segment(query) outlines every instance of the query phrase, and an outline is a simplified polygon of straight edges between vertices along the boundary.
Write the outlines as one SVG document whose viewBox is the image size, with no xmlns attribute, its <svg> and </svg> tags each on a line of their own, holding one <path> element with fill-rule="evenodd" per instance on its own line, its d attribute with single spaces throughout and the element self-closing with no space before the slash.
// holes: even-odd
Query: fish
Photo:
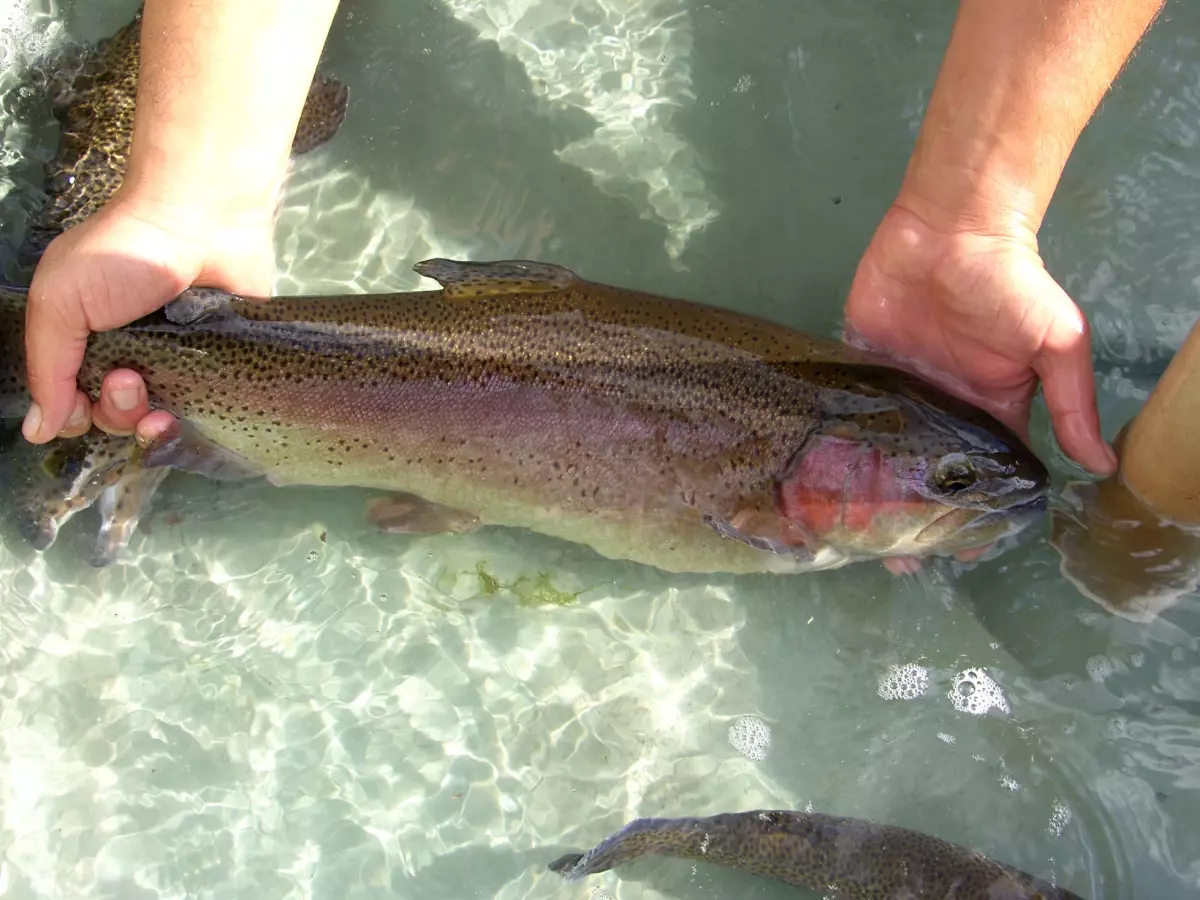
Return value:
<svg viewBox="0 0 1200 900">
<path fill-rule="evenodd" d="M 736 869 L 814 891 L 827 892 L 839 900 L 1083 900 L 1079 895 L 971 850 L 929 834 L 855 818 L 796 811 L 758 810 L 692 818 L 639 818 L 588 851 L 563 854 L 547 867 L 570 882 L 612 869 L 649 853 L 695 860 Z"/>
<path fill-rule="evenodd" d="M 32 268 L 54 237 L 85 220 L 109 200 L 123 180 L 132 136 L 140 54 L 141 5 L 128 23 L 93 47 L 77 44 L 35 64 L 35 78 L 44 83 L 44 90 L 60 128 L 58 149 L 46 168 L 44 184 L 47 196 L 19 251 L 20 264 Z M 314 74 L 291 147 L 293 158 L 325 145 L 338 131 L 349 107 L 349 87 L 320 70 Z"/>
<path fill-rule="evenodd" d="M 945 555 L 986 545 L 1019 532 L 1044 512 L 1049 475 L 1017 435 L 985 413 L 898 369 L 890 368 L 849 347 L 743 313 L 584 280 L 566 267 L 546 262 L 429 260 L 414 267 L 442 289 L 394 294 L 249 298 L 196 287 L 136 323 L 90 336 L 78 382 L 93 397 L 108 370 L 130 367 L 145 379 L 151 404 L 181 419 L 180 432 L 139 454 L 132 470 L 165 467 L 223 478 L 265 477 L 277 485 L 353 486 L 401 494 L 405 502 L 382 506 L 389 530 L 428 533 L 492 526 L 517 527 L 589 547 L 603 557 L 640 563 L 673 573 L 800 573 L 881 557 Z M 0 414 L 23 407 L 23 294 L 11 288 L 0 291 Z M 408 508 L 416 525 L 397 522 Z"/>
</svg>

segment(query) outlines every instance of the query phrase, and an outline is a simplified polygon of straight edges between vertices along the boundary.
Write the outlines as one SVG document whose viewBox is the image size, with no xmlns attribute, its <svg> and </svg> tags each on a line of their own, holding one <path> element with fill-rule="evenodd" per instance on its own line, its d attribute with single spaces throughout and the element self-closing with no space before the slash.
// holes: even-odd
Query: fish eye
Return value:
<svg viewBox="0 0 1200 900">
<path fill-rule="evenodd" d="M 950 493 L 955 493 L 969 488 L 975 484 L 978 476 L 968 458 L 960 454 L 951 454 L 940 460 L 934 476 L 936 485 L 940 490 Z"/>
</svg>

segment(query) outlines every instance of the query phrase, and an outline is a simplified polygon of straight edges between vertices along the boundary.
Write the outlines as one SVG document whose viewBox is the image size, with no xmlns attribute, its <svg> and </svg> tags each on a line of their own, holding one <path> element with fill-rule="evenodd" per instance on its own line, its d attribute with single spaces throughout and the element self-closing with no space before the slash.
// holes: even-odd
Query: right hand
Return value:
<svg viewBox="0 0 1200 900">
<path fill-rule="evenodd" d="M 40 260 L 30 287 L 26 319 L 27 376 L 33 403 L 22 427 L 28 441 L 39 445 L 59 436 L 77 436 L 95 425 L 113 434 L 136 433 L 142 440 L 153 440 L 174 422 L 169 412 L 151 412 L 144 382 L 136 372 L 121 368 L 106 375 L 96 404 L 76 384 L 89 333 L 120 327 L 160 308 L 192 284 L 202 284 L 250 296 L 268 296 L 271 288 L 274 262 L 272 210 L 258 210 L 219 222 L 194 210 L 142 201 L 119 192 L 97 213 L 51 242 Z"/>
<path fill-rule="evenodd" d="M 897 364 L 912 369 L 956 395 L 982 408 L 1026 438 L 1032 400 L 1040 380 L 1059 446 L 1074 460 L 1096 474 L 1111 475 L 1117 468 L 1116 456 L 1100 434 L 1087 320 L 1045 269 L 1032 232 L 931 223 L 903 203 L 903 197 L 884 217 L 860 263 L 846 305 L 846 332 L 852 340 L 890 355 Z"/>
</svg>

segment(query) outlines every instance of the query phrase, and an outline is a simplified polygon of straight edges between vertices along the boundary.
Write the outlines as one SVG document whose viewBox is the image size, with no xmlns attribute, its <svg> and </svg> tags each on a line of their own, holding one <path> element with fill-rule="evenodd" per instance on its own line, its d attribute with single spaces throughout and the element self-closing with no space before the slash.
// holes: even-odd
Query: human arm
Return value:
<svg viewBox="0 0 1200 900">
<path fill-rule="evenodd" d="M 1053 510 L 1051 543 L 1061 555 L 1061 571 L 1081 592 L 1120 616 L 1147 622 L 1200 584 L 1200 456 L 1194 451 L 1200 441 L 1200 325 L 1198 321 L 1152 391 L 1149 399 L 1116 440 L 1120 464 L 1117 474 L 1099 483 L 1077 482 L 1067 484 L 1062 495 L 1070 506 Z"/>
<path fill-rule="evenodd" d="M 104 208 L 51 243 L 38 265 L 30 291 L 26 337 L 29 382 L 34 405 L 23 426 L 26 438 L 38 444 L 62 432 L 73 412 L 82 410 L 66 433 L 81 434 L 92 420 L 113 431 L 129 431 L 148 411 L 145 388 L 137 374 L 126 370 L 109 374 L 96 410 L 75 383 L 89 332 L 117 327 L 158 308 L 191 284 L 201 283 L 254 295 L 269 293 L 273 259 L 271 240 L 276 199 L 299 116 L 337 5 L 336 0 L 217 0 L 146 0 L 141 30 L 141 58 L 133 137 L 123 184 Z"/>
<path fill-rule="evenodd" d="M 1033 396 L 1040 378 L 1057 437 L 1066 454 L 1096 473 L 1110 474 L 1117 461 L 1100 435 L 1087 322 L 1075 304 L 1047 272 L 1038 251 L 1037 233 L 1068 157 L 1088 120 L 1163 3 L 1159 0 L 961 0 L 951 39 L 902 186 L 861 260 L 846 306 L 847 337 L 887 352 L 1024 433 Z"/>
</svg>

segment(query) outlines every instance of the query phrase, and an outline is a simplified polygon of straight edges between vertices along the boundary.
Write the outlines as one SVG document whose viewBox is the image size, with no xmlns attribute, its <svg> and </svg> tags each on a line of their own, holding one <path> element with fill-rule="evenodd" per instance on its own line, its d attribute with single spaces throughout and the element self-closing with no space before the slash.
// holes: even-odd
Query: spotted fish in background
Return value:
<svg viewBox="0 0 1200 900">
<path fill-rule="evenodd" d="M 1043 511 L 1048 479 L 1045 468 L 1017 437 L 989 416 L 904 373 L 874 364 L 851 348 L 736 312 L 588 282 L 559 265 L 516 261 L 483 263 L 428 260 L 415 268 L 444 285 L 440 291 L 250 301 L 214 290 L 194 289 L 138 323 L 91 336 L 80 375 L 80 386 L 93 394 L 112 367 L 131 367 L 145 378 L 151 402 L 184 419 L 186 434 L 139 457 L 139 467 L 165 466 L 207 474 L 263 474 L 277 484 L 344 485 L 402 492 L 407 502 L 387 505 L 388 527 L 397 530 L 459 530 L 451 524 L 517 526 L 591 547 L 609 558 L 632 560 L 674 572 L 802 572 L 887 556 L 946 554 L 983 546 L 1022 528 Z M 23 295 L 0 291 L 0 412 L 23 388 Z M 401 508 L 411 510 L 419 528 L 394 520 Z"/>
<path fill-rule="evenodd" d="M 37 65 L 60 127 L 59 147 L 46 172 L 46 201 L 20 249 L 19 263 L 31 270 L 52 239 L 100 209 L 119 187 L 124 174 L 132 134 L 139 62 L 141 15 L 140 8 L 130 23 L 94 47 L 75 47 Z M 140 517 L 169 468 L 143 468 L 135 441 L 94 430 L 82 438 L 55 441 L 46 447 L 21 450 L 23 467 L 14 467 L 13 476 L 24 481 L 15 487 L 21 530 L 37 549 L 51 546 L 61 526 L 76 513 L 97 504 L 102 522 L 91 562 L 103 566 L 113 561 L 135 531 Z M 337 132 L 345 116 L 349 99 L 348 87 L 318 71 L 311 84 L 292 145 L 292 155 L 304 154 L 324 144 Z M 0 386 L 0 418 L 20 418 L 29 405 L 23 378 L 12 369 L 24 353 L 10 344 L 7 357 L 0 365 L 6 376 Z"/>
<path fill-rule="evenodd" d="M 706 818 L 637 819 L 587 852 L 567 854 L 549 864 L 549 869 L 571 880 L 607 871 L 648 853 L 697 860 L 737 869 L 815 891 L 828 892 L 838 900 L 1081 900 L 1079 895 L 932 835 L 858 819 L 789 811 L 752 811 L 714 815 Z"/>
<path fill-rule="evenodd" d="M 94 48 L 74 48 L 40 67 L 52 69 L 48 81 L 50 99 L 61 130 L 57 154 L 46 170 L 46 190 L 49 195 L 22 248 L 22 261 L 31 266 L 57 234 L 77 224 L 99 209 L 115 193 L 124 175 L 132 133 L 140 55 L 140 31 L 142 14 L 140 8 L 131 22 Z M 345 85 L 318 72 L 314 77 L 292 146 L 293 155 L 304 154 L 322 145 L 337 132 L 346 113 L 350 93 Z"/>
</svg>

